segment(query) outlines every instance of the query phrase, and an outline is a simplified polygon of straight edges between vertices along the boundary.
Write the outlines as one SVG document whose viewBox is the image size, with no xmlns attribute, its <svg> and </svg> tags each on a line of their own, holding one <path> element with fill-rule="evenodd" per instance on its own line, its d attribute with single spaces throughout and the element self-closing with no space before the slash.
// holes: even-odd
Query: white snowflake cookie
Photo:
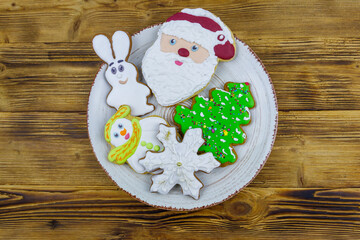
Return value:
<svg viewBox="0 0 360 240">
<path fill-rule="evenodd" d="M 207 153 L 199 155 L 197 153 L 199 148 L 204 142 L 201 129 L 189 129 L 185 134 L 182 142 L 178 142 L 176 138 L 176 131 L 175 127 L 169 127 L 164 125 L 160 125 L 160 130 L 157 137 L 163 144 L 165 148 L 164 151 L 158 153 L 152 152 L 147 152 L 146 157 L 138 162 L 149 172 L 153 172 L 159 169 L 164 171 L 160 174 L 152 176 L 152 185 L 150 191 L 162 194 L 166 194 L 178 183 L 181 187 L 184 195 L 189 195 L 195 199 L 199 199 L 199 192 L 203 185 L 195 176 L 195 172 L 202 171 L 209 173 L 216 167 L 220 166 L 220 163 L 215 159 L 211 153 Z"/>
</svg>

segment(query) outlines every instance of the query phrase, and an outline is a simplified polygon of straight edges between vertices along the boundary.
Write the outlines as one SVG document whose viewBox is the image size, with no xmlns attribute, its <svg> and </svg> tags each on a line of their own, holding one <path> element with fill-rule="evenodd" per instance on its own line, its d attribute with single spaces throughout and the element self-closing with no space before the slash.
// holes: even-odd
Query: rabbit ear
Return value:
<svg viewBox="0 0 360 240">
<path fill-rule="evenodd" d="M 102 35 L 98 35 L 96 36 L 95 36 L 92 42 L 93 42 L 93 48 L 97 55 L 104 61 L 109 64 L 114 61 L 113 54 L 112 55 L 111 45 L 109 40 L 106 36 Z"/>
<path fill-rule="evenodd" d="M 131 49 L 131 47 L 130 36 L 125 32 L 121 31 L 116 31 L 112 37 L 112 39 L 113 49 L 117 60 L 118 59 L 127 60 L 127 58 Z"/>
</svg>

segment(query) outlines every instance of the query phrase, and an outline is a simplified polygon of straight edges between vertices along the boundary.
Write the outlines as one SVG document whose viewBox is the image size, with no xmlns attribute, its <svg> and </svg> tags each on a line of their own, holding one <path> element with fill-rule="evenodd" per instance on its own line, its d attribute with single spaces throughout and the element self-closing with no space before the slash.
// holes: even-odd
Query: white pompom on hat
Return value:
<svg viewBox="0 0 360 240">
<path fill-rule="evenodd" d="M 159 36 L 163 33 L 183 39 L 187 41 L 196 43 L 208 50 L 210 54 L 215 54 L 220 60 L 229 60 L 233 58 L 235 54 L 235 45 L 233 35 L 227 26 L 216 16 L 210 12 L 200 8 L 194 9 L 188 9 L 186 8 L 168 18 L 159 31 Z"/>
</svg>

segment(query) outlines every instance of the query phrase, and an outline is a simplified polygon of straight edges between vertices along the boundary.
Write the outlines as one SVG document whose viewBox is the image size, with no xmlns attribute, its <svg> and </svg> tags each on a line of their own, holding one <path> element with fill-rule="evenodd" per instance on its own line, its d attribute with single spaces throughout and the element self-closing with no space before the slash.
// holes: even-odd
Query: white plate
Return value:
<svg viewBox="0 0 360 240">
<path fill-rule="evenodd" d="M 235 59 L 228 62 L 220 62 L 208 86 L 199 94 L 207 97 L 210 89 L 215 87 L 223 89 L 225 83 L 229 81 L 234 82 L 249 82 L 256 106 L 251 111 L 251 123 L 243 128 L 247 135 L 247 140 L 244 145 L 234 146 L 239 158 L 235 163 L 226 167 L 218 168 L 208 174 L 200 172 L 196 174 L 205 186 L 200 191 L 200 199 L 195 201 L 192 197 L 182 195 L 180 188 L 176 187 L 167 195 L 149 192 L 151 182 L 149 174 L 136 174 L 127 164 L 119 166 L 108 161 L 107 157 L 110 147 L 104 138 L 104 126 L 108 119 L 114 114 L 116 110 L 106 105 L 106 98 L 111 88 L 105 78 L 106 64 L 102 65 L 95 79 L 90 93 L 88 105 L 88 125 L 89 137 L 95 154 L 102 167 L 119 187 L 140 201 L 159 208 L 177 210 L 194 210 L 213 206 L 230 198 L 251 182 L 261 169 L 269 156 L 274 142 L 277 129 L 277 119 L 278 115 L 275 91 L 270 78 L 261 62 L 252 50 L 243 42 L 236 40 L 237 47 Z M 132 48 L 129 60 L 138 67 L 141 80 L 141 62 L 145 52 L 155 41 L 160 24 L 146 29 L 132 36 Z M 174 107 L 160 107 L 152 95 L 149 100 L 157 109 L 149 115 L 158 115 L 163 117 L 173 126 Z M 184 103 L 190 107 L 191 100 L 189 100 Z"/>
</svg>

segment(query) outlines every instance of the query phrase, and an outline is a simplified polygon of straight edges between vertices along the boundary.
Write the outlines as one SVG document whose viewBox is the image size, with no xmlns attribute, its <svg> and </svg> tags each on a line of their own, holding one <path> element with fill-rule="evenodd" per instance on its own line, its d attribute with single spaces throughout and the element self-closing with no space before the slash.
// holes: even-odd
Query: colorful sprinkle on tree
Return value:
<svg viewBox="0 0 360 240">
<path fill-rule="evenodd" d="M 181 126 L 181 130 L 184 134 L 189 128 L 201 128 L 203 131 L 203 137 L 206 141 L 198 151 L 211 152 L 215 158 L 222 163 L 232 163 L 236 161 L 236 155 L 234 150 L 231 145 L 243 144 L 246 139 L 246 135 L 240 126 L 247 125 L 250 121 L 250 108 L 253 108 L 255 104 L 250 91 L 250 87 L 249 83 L 234 83 L 230 82 L 225 84 L 225 90 L 219 89 L 215 89 L 210 92 L 210 99 L 199 96 L 194 98 L 192 109 L 179 105 L 176 108 L 174 121 Z"/>
</svg>

